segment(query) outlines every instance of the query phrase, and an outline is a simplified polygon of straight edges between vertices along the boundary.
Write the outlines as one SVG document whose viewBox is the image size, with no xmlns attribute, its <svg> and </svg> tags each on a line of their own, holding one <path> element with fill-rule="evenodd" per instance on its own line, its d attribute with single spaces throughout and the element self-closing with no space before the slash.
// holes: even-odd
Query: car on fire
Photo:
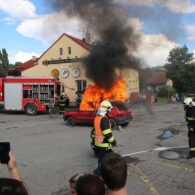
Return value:
<svg viewBox="0 0 195 195">
<path fill-rule="evenodd" d="M 112 129 L 118 129 L 116 128 L 120 125 L 123 126 L 127 126 L 132 119 L 132 112 L 131 108 L 129 108 L 128 104 L 124 102 L 114 101 L 116 102 L 111 102 L 113 107 L 111 111 L 108 114 L 112 127 Z M 76 124 L 85 124 L 92 125 L 94 121 L 94 120 L 97 110 L 92 111 L 82 110 L 71 110 L 69 111 L 65 111 L 63 114 L 63 118 L 65 122 L 68 126 L 73 126 Z"/>
</svg>

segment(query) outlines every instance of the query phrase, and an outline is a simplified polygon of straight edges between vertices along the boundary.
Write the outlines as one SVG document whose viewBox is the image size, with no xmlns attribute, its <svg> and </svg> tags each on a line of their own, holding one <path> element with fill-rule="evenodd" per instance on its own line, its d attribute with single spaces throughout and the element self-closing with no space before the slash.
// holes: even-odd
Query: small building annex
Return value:
<svg viewBox="0 0 195 195">
<path fill-rule="evenodd" d="M 173 86 L 172 81 L 173 80 L 171 80 L 166 77 L 166 72 L 164 71 L 160 71 L 162 72 L 158 72 L 155 74 L 150 78 L 145 81 L 145 84 L 146 90 L 151 91 L 158 91 L 160 87 L 164 86 L 168 86 L 172 87 Z"/>
</svg>

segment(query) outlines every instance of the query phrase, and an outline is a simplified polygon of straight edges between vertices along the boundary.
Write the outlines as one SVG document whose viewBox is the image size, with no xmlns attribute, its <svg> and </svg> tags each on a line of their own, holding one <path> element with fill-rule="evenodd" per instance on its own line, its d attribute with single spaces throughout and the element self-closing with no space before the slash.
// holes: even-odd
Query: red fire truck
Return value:
<svg viewBox="0 0 195 195">
<path fill-rule="evenodd" d="M 35 115 L 39 112 L 43 112 L 50 108 L 54 107 L 56 103 L 56 99 L 60 96 L 60 83 L 57 79 L 51 78 L 43 78 L 45 77 L 40 78 L 18 77 L 9 77 L 5 78 L 0 78 L 0 105 L 4 105 L 4 110 L 11 111 L 25 111 L 26 114 L 31 115 Z"/>
</svg>

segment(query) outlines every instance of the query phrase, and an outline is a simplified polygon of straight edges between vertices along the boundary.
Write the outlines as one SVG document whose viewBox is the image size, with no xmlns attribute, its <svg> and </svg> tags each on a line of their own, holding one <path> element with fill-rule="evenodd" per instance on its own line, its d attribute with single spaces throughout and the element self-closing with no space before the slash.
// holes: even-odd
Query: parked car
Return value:
<svg viewBox="0 0 195 195">
<path fill-rule="evenodd" d="M 121 125 L 123 126 L 127 126 L 132 119 L 132 111 L 126 103 L 117 101 L 118 102 L 112 102 L 113 107 L 111 111 L 107 114 L 110 119 L 111 124 L 113 129 L 117 129 L 117 126 Z M 94 121 L 95 116 L 97 111 L 85 111 L 75 110 L 71 110 L 69 111 L 65 111 L 63 115 L 63 118 L 65 122 L 68 126 L 73 126 L 76 124 L 85 124 L 92 125 Z"/>
</svg>

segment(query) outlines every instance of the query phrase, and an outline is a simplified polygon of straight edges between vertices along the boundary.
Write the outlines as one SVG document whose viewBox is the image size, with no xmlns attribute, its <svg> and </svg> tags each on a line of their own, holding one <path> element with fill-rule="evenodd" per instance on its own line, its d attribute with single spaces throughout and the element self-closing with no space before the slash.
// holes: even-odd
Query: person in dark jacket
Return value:
<svg viewBox="0 0 195 195">
<path fill-rule="evenodd" d="M 189 147 L 190 150 L 189 153 L 188 159 L 193 158 L 195 157 L 195 103 L 194 103 L 192 98 L 188 97 L 186 99 L 185 97 L 184 104 L 185 116 L 188 128 Z"/>
<path fill-rule="evenodd" d="M 69 106 L 69 98 L 67 94 L 65 94 L 65 108 L 68 108 Z"/>
</svg>

